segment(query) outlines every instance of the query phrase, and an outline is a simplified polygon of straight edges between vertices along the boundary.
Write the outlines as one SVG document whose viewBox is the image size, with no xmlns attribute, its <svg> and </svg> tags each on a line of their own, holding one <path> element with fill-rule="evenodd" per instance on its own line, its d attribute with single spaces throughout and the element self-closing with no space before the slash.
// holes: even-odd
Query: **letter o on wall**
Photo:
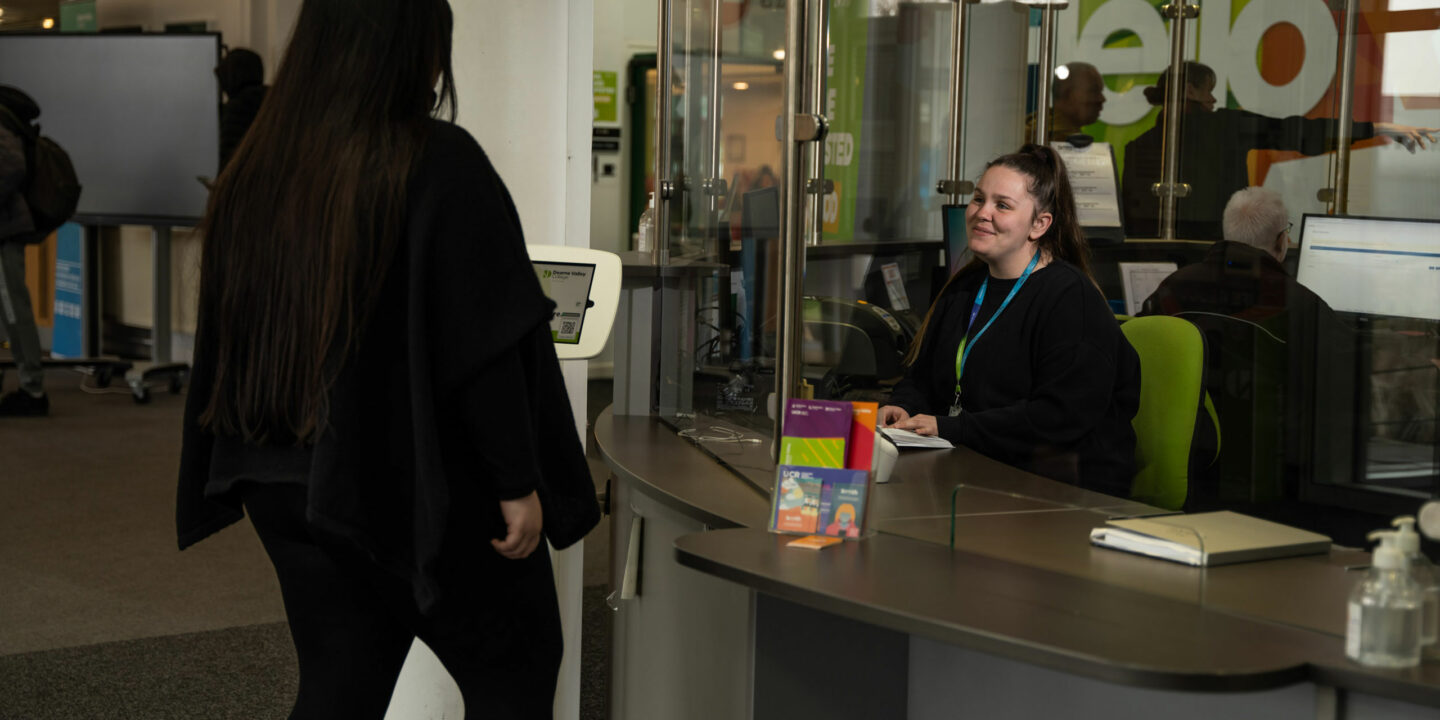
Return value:
<svg viewBox="0 0 1440 720">
<path fill-rule="evenodd" d="M 1338 31 L 1333 17 L 1324 2 L 1317 1 L 1302 3 L 1285 3 L 1283 9 L 1274 9 L 1273 3 L 1252 2 L 1243 9 L 1231 28 L 1228 57 L 1232 59 L 1227 73 L 1229 88 L 1241 106 L 1250 111 L 1271 116 L 1303 115 L 1319 102 L 1332 83 L 1338 48 Z M 1273 26 L 1283 22 L 1291 23 L 1300 29 L 1304 44 L 1305 57 L 1300 72 L 1286 85 L 1274 86 L 1263 79 L 1254 59 L 1262 35 Z M 1217 98 L 1223 105 L 1224 97 L 1217 87 Z"/>
</svg>

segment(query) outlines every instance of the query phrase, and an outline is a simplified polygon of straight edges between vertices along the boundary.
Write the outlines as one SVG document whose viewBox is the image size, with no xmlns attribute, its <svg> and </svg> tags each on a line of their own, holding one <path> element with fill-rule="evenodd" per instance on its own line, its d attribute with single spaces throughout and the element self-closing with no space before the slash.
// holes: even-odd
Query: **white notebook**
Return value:
<svg viewBox="0 0 1440 720">
<path fill-rule="evenodd" d="M 879 430 L 899 448 L 923 448 L 944 449 L 955 447 L 952 443 L 938 436 L 923 436 L 911 431 L 895 428 L 883 428 Z"/>
<path fill-rule="evenodd" d="M 1206 566 L 1328 552 L 1332 540 L 1326 536 L 1229 511 L 1112 520 L 1090 532 L 1092 544 L 1196 566 Z"/>
</svg>

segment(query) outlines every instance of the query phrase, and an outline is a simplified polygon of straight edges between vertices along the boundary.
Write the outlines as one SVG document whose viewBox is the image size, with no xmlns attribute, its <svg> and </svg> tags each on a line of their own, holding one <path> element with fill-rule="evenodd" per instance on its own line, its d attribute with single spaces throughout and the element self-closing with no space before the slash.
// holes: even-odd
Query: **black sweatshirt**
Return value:
<svg viewBox="0 0 1440 720">
<path fill-rule="evenodd" d="M 1122 333 L 1107 303 L 1089 279 L 1074 266 L 1058 260 L 1034 272 L 999 317 L 972 346 L 962 382 L 961 415 L 947 416 L 954 397 L 956 356 L 975 297 L 986 274 L 983 265 L 964 272 L 937 302 L 918 356 L 892 394 L 891 402 L 912 414 L 934 414 L 941 437 L 1011 465 L 1064 482 L 1116 496 L 1128 496 L 1134 471 L 1135 435 L 1130 423 L 1138 408 L 1140 384 L 1139 358 Z M 971 336 L 982 329 L 1017 281 L 991 279 Z"/>
</svg>

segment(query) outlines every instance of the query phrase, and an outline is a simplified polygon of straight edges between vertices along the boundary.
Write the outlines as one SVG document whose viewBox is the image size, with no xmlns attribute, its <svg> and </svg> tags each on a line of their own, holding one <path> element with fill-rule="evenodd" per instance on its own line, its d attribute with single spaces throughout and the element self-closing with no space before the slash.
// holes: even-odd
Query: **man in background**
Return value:
<svg viewBox="0 0 1440 720">
<path fill-rule="evenodd" d="M 49 401 L 43 387 L 42 355 L 31 299 L 25 283 L 25 245 L 38 240 L 30 211 L 23 194 L 30 174 L 24 140 L 10 129 L 13 125 L 27 126 L 39 116 L 39 108 L 29 96 L 14 87 L 0 86 L 0 325 L 19 370 L 20 389 L 0 396 L 0 416 L 42 416 L 48 414 Z"/>
<path fill-rule="evenodd" d="M 1234 193 L 1226 205 L 1222 222 L 1224 240 L 1215 242 L 1200 261 L 1182 268 L 1166 278 L 1144 304 L 1140 315 L 1200 313 L 1219 314 L 1262 323 L 1286 311 L 1309 316 L 1324 316 L 1333 323 L 1335 315 L 1324 300 L 1298 282 L 1281 264 L 1288 250 L 1291 227 L 1283 201 L 1275 192 L 1259 187 L 1248 187 Z M 1282 324 L 1266 325 L 1283 340 L 1287 328 Z"/>
<path fill-rule="evenodd" d="M 224 169 L 258 114 L 268 89 L 264 82 L 264 71 L 263 62 L 259 55 L 245 48 L 235 48 L 228 51 L 216 69 L 216 75 L 227 100 L 222 107 L 220 131 L 220 169 Z"/>
<path fill-rule="evenodd" d="M 1052 111 L 1048 133 L 1048 142 L 1063 141 L 1074 135 L 1083 134 L 1083 128 L 1098 121 L 1105 102 L 1103 78 L 1097 68 L 1090 64 L 1077 61 L 1058 66 L 1054 77 Z M 1033 114 L 1027 118 L 1026 137 L 1033 136 L 1035 118 Z"/>
</svg>

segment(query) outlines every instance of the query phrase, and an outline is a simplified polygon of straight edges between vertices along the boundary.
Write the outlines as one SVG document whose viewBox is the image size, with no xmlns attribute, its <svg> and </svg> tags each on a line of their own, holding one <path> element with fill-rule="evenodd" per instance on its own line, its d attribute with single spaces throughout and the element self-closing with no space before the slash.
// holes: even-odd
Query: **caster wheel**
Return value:
<svg viewBox="0 0 1440 720">
<path fill-rule="evenodd" d="M 97 370 L 95 377 L 96 379 L 96 385 L 100 388 L 106 388 L 110 386 L 113 378 L 113 369 L 106 367 Z"/>
<path fill-rule="evenodd" d="M 151 400 L 149 388 L 142 386 L 132 388 L 132 393 L 135 403 L 140 404 L 148 404 Z"/>
<path fill-rule="evenodd" d="M 173 395 L 177 395 L 182 392 L 184 384 L 184 379 L 179 372 L 171 374 L 168 381 L 168 392 Z"/>
</svg>

